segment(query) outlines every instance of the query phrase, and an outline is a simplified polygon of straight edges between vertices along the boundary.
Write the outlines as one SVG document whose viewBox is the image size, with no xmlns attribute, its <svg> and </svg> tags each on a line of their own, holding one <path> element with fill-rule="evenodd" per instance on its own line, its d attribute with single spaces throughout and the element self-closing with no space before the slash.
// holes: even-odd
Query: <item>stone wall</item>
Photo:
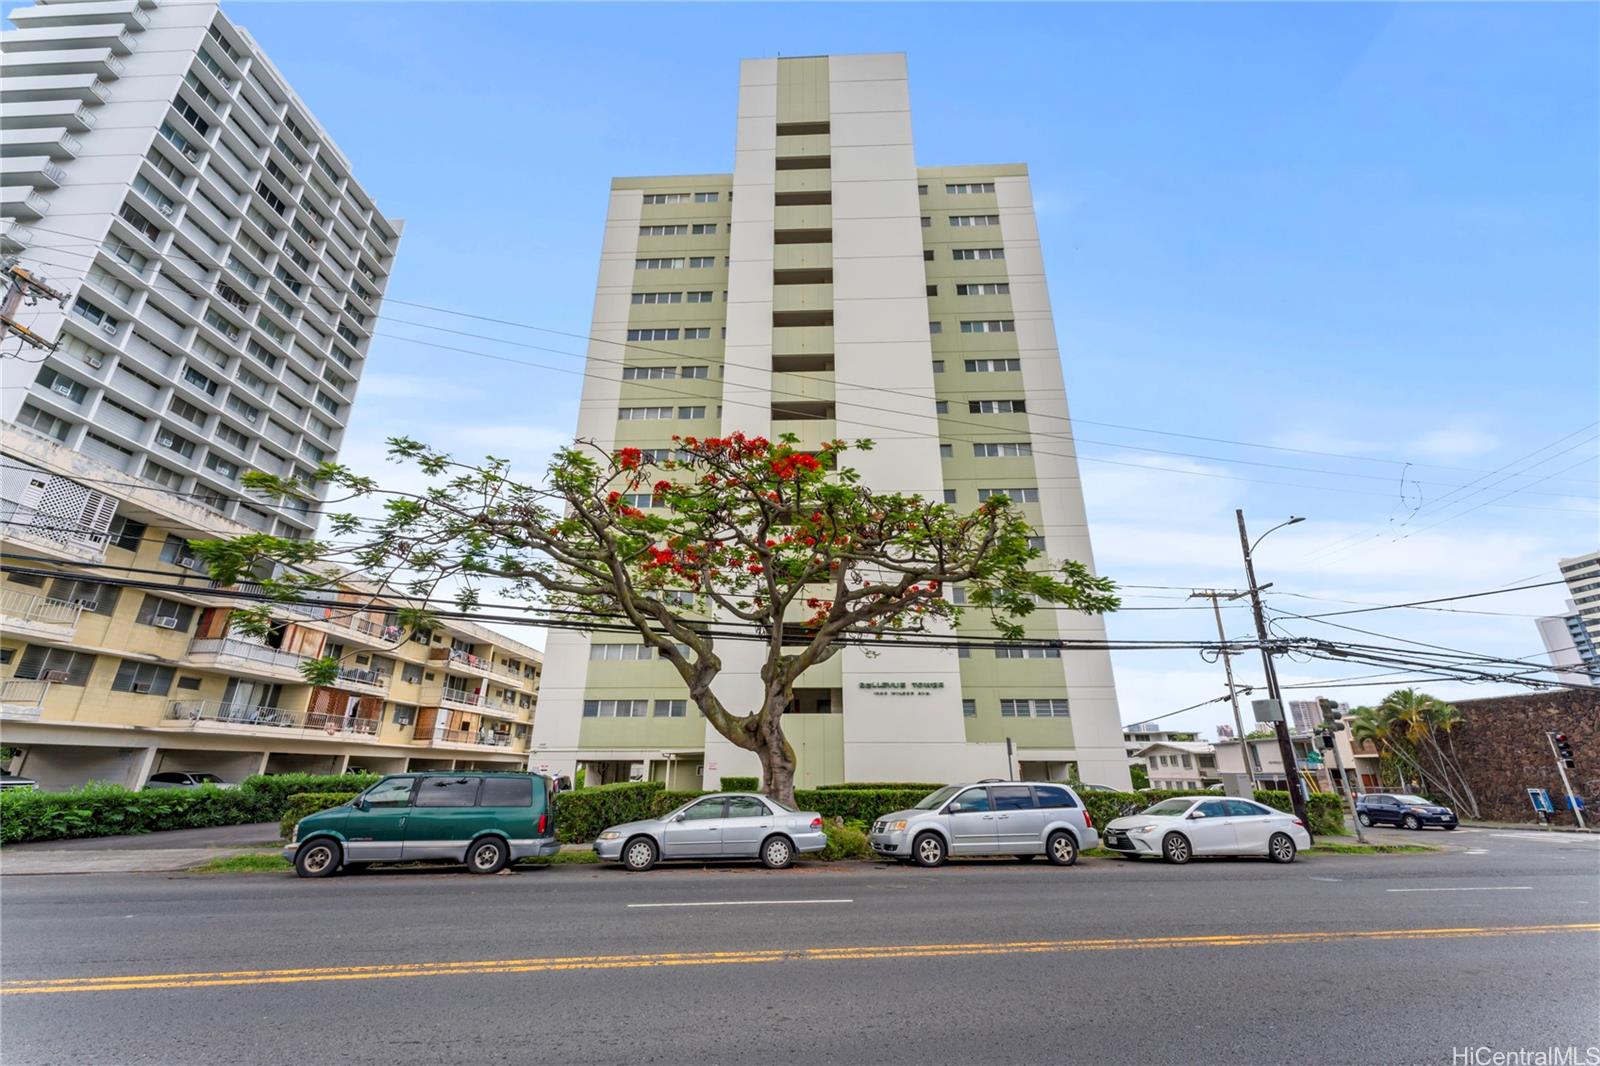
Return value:
<svg viewBox="0 0 1600 1066">
<path fill-rule="evenodd" d="M 1572 815 L 1564 809 L 1561 783 L 1546 732 L 1567 733 L 1574 748 L 1576 767 L 1567 771 L 1574 792 L 1586 800 L 1585 818 L 1591 826 L 1600 821 L 1600 689 L 1591 688 L 1455 701 L 1463 721 L 1452 731 L 1456 750 L 1479 805 L 1481 817 L 1491 820 L 1536 822 L 1526 788 L 1547 788 L 1558 809 L 1557 824 L 1573 824 Z"/>
</svg>

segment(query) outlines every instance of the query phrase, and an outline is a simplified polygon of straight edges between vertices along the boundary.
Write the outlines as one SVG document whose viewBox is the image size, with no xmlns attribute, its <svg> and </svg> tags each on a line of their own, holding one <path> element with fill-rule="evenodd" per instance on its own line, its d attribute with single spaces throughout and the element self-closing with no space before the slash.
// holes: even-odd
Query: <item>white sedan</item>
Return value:
<svg viewBox="0 0 1600 1066">
<path fill-rule="evenodd" d="M 1192 857 L 1212 855 L 1263 855 L 1278 863 L 1292 863 L 1299 849 L 1311 846 L 1311 837 L 1298 817 L 1250 800 L 1240 798 L 1182 797 L 1160 801 L 1139 814 L 1111 820 L 1102 833 L 1102 845 L 1126 857 L 1159 856 L 1174 864 L 1187 863 Z"/>
</svg>

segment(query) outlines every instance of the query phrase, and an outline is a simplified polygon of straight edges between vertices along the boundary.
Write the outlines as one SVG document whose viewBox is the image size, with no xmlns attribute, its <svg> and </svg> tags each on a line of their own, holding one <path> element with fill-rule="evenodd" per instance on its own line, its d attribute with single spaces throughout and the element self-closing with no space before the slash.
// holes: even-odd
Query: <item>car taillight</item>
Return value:
<svg viewBox="0 0 1600 1066">
<path fill-rule="evenodd" d="M 811 821 L 810 826 L 811 829 L 816 830 L 821 829 L 823 825 L 822 819 L 820 817 L 816 817 Z"/>
<path fill-rule="evenodd" d="M 1293 824 L 1297 826 L 1304 827 L 1304 822 L 1299 818 L 1295 816 L 1292 820 Z"/>
<path fill-rule="evenodd" d="M 1092 815 L 1088 808 L 1084 806 L 1083 812 L 1086 828 L 1093 828 L 1093 822 Z"/>
<path fill-rule="evenodd" d="M 538 825 L 538 831 L 540 835 L 546 834 L 548 814 L 543 813 L 539 816 Z"/>
</svg>

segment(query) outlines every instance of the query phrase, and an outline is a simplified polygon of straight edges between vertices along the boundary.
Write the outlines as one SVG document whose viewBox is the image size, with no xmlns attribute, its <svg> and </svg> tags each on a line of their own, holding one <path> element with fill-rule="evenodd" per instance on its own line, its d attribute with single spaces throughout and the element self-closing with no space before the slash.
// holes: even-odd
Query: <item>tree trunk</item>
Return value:
<svg viewBox="0 0 1600 1066">
<path fill-rule="evenodd" d="M 781 724 L 782 696 L 769 696 L 768 706 L 764 711 L 755 733 L 755 751 L 762 765 L 762 793 L 778 802 L 794 808 L 794 777 L 797 761 L 793 749 L 784 736 Z"/>
</svg>

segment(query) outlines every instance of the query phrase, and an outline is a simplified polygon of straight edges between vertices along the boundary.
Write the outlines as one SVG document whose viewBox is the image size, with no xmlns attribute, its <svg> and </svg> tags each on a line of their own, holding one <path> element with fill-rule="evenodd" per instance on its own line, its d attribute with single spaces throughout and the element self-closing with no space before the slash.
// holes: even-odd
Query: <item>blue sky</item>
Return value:
<svg viewBox="0 0 1600 1066">
<path fill-rule="evenodd" d="M 573 428 L 609 178 L 624 174 L 722 172 L 731 168 L 738 59 L 779 53 L 908 52 L 918 159 L 924 165 L 1026 160 L 1031 167 L 1099 569 L 1130 586 L 1238 586 L 1242 580 L 1232 509 L 1243 506 L 1257 532 L 1292 513 L 1309 519 L 1264 543 L 1258 561 L 1274 607 L 1299 613 L 1343 607 L 1324 599 L 1388 603 L 1554 579 L 1556 557 L 1594 549 L 1600 288 L 1597 9 L 1594 5 L 613 5 L 236 3 L 226 9 L 261 41 L 347 155 L 384 210 L 408 222 L 390 295 L 539 326 L 557 333 L 464 320 L 388 304 L 361 391 L 344 458 L 367 472 L 381 472 L 382 437 L 401 430 L 466 454 L 506 454 L 531 473 Z M 1554 587 L 1458 604 L 1491 615 L 1393 610 L 1338 619 L 1385 635 L 1516 657 L 1540 652 L 1532 616 L 1562 607 Z M 1222 670 L 1189 653 L 1120 653 L 1115 659 L 1125 721 L 1151 717 L 1223 693 Z M 1114 638 L 1211 637 L 1212 620 L 1170 589 L 1128 588 L 1127 610 L 1109 622 Z M 397 339 L 443 337 L 402 320 L 484 334 L 444 342 L 551 367 L 518 366 Z M 1372 668 L 1285 663 L 1286 683 L 1354 676 Z M 1207 731 L 1227 715 L 1216 705 L 1171 720 Z M 1307 621 L 1285 620 L 1286 632 L 1366 639 Z M 1326 690 L 1357 703 L 1381 697 L 1383 687 Z M 1429 690 L 1459 696 L 1495 691 L 1440 682 Z M 1229 633 L 1244 635 L 1248 616 L 1232 609 Z M 1174 434 L 1306 450 L 1238 447 Z M 1254 659 L 1238 663 L 1243 682 L 1260 677 Z"/>
</svg>

